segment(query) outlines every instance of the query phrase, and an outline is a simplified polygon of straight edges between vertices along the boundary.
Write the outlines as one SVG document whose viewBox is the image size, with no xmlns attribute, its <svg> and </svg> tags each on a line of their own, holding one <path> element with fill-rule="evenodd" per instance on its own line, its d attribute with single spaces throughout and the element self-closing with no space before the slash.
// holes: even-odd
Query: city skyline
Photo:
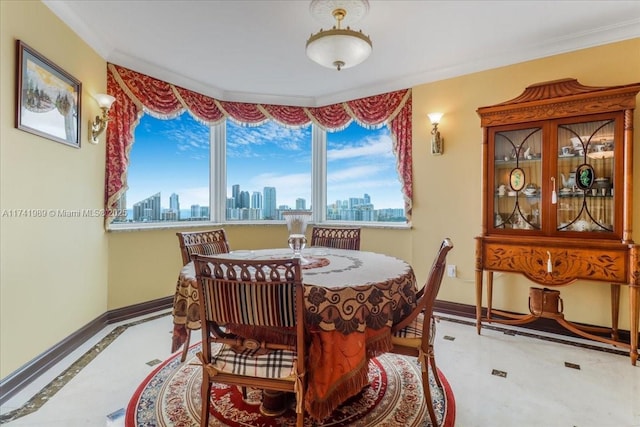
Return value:
<svg viewBox="0 0 640 427">
<path fill-rule="evenodd" d="M 130 165 L 128 172 L 127 208 L 131 209 L 134 203 L 159 192 L 163 195 L 162 205 L 166 208 L 170 194 L 179 193 L 181 206 L 209 205 L 209 127 L 195 121 L 187 112 L 174 119 L 160 120 L 145 114 L 135 131 L 135 141 L 130 152 Z M 258 127 L 244 127 L 228 122 L 227 127 L 227 184 L 227 197 L 232 196 L 232 187 L 236 184 L 251 194 L 266 187 L 278 188 L 276 205 L 294 206 L 298 198 L 311 199 L 311 127 L 291 129 L 268 122 Z M 353 124 L 343 131 L 327 134 L 327 203 L 337 200 L 347 200 L 355 194 L 371 194 L 381 208 L 403 208 L 403 202 L 391 147 L 391 140 L 387 129 L 367 130 Z"/>
<path fill-rule="evenodd" d="M 273 193 L 265 197 L 263 193 L 257 192 L 250 194 L 234 184 L 234 191 L 242 200 L 237 203 L 235 197 L 226 198 L 226 220 L 279 220 L 283 211 L 297 209 L 310 210 L 313 206 L 307 206 L 307 200 L 303 198 L 297 198 L 295 206 L 279 204 L 272 206 L 278 190 L 273 187 L 265 187 L 263 191 Z M 189 220 L 193 218 L 207 219 L 209 215 L 209 206 L 195 205 L 181 206 L 178 194 L 172 193 L 169 197 L 169 208 L 162 206 L 160 191 L 140 201 L 133 201 L 133 209 L 128 209 L 127 220 L 140 221 L 168 221 Z M 353 219 L 353 212 L 344 214 L 351 218 L 341 218 L 340 212 L 360 210 L 371 212 L 365 215 L 368 219 L 359 218 L 358 220 L 372 220 L 373 215 L 377 218 L 379 212 L 386 211 L 380 214 L 383 218 L 404 216 L 404 210 L 400 208 L 390 208 L 376 209 L 369 195 L 365 193 L 362 197 L 351 197 L 347 199 L 331 201 L 326 205 L 327 219 L 340 220 Z M 244 210 L 260 211 L 259 216 L 255 212 L 250 214 L 244 213 L 249 217 L 240 217 L 239 213 Z M 272 199 L 272 204 L 268 203 L 268 199 Z M 262 204 L 265 199 L 267 203 Z"/>
</svg>

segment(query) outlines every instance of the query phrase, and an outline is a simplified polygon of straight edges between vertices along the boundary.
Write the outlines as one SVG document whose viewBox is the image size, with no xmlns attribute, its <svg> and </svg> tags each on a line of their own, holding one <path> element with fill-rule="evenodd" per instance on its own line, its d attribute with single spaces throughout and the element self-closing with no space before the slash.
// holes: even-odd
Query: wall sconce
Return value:
<svg viewBox="0 0 640 427">
<path fill-rule="evenodd" d="M 109 122 L 108 112 L 116 98 L 107 94 L 96 94 L 94 97 L 102 111 L 102 116 L 98 115 L 93 122 L 89 121 L 89 126 L 91 130 L 89 137 L 89 141 L 94 144 L 98 144 L 98 137 L 106 128 L 108 120 Z"/>
<path fill-rule="evenodd" d="M 437 128 L 443 113 L 429 113 L 428 116 L 433 126 L 431 133 L 432 137 L 431 142 L 431 155 L 443 155 L 443 147 L 444 139 L 440 137 L 440 133 Z"/>
</svg>

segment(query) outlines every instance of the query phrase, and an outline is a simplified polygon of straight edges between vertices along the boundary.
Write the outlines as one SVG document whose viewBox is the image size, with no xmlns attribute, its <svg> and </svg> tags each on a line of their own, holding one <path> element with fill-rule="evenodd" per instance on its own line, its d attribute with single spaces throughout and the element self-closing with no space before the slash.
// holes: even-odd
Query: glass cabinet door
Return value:
<svg viewBox="0 0 640 427">
<path fill-rule="evenodd" d="M 562 232 L 613 232 L 615 221 L 614 215 L 615 173 L 616 146 L 615 135 L 615 120 L 611 119 L 572 124 L 560 124 L 557 128 L 557 168 L 555 176 L 558 184 L 556 230 Z"/>
<path fill-rule="evenodd" d="M 493 181 L 495 193 L 493 199 L 493 214 L 494 228 L 499 229 L 540 230 L 542 222 L 541 207 L 542 165 L 542 144 L 543 132 L 541 127 L 533 127 L 524 129 L 501 131 L 496 132 L 493 137 L 494 145 L 493 149 L 494 161 Z"/>
</svg>

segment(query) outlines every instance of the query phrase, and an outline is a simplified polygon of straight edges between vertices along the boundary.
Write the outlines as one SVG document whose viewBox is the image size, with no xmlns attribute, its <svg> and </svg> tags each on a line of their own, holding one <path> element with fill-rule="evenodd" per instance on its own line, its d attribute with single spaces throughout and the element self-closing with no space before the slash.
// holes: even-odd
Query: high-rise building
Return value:
<svg viewBox="0 0 640 427">
<path fill-rule="evenodd" d="M 170 209 L 166 209 L 162 211 L 162 215 L 161 220 L 164 221 L 178 221 L 178 215 L 175 210 Z"/>
<path fill-rule="evenodd" d="M 179 198 L 178 194 L 174 193 L 172 193 L 170 197 L 169 202 L 170 211 L 174 213 L 176 216 L 176 220 L 180 220 L 180 207 Z"/>
<path fill-rule="evenodd" d="M 276 206 L 276 187 L 264 187 L 263 192 L 263 201 L 264 205 L 263 210 L 263 219 L 268 220 L 273 220 L 277 219 L 276 215 L 277 211 Z"/>
<path fill-rule="evenodd" d="M 250 208 L 250 195 L 248 191 L 241 191 L 239 195 L 240 202 L 238 207 L 241 208 L 246 208 L 246 209 Z"/>
<path fill-rule="evenodd" d="M 259 191 L 254 191 L 251 196 L 251 208 L 261 210 L 263 206 L 262 199 L 262 195 Z"/>
<path fill-rule="evenodd" d="M 190 214 L 191 220 L 195 220 L 200 218 L 201 213 L 201 209 L 200 205 L 191 205 L 190 210 Z"/>
<path fill-rule="evenodd" d="M 126 222 L 128 213 L 126 206 L 126 192 L 125 192 L 123 193 L 122 193 L 117 202 L 115 208 L 118 211 L 119 215 L 115 216 L 114 217 L 113 222 Z"/>
<path fill-rule="evenodd" d="M 297 198 L 295 204 L 296 202 L 296 209 L 299 210 L 306 210 L 306 200 L 303 198 Z"/>
<path fill-rule="evenodd" d="M 209 206 L 200 206 L 200 212 L 199 217 L 204 220 L 208 220 L 209 218 Z"/>
<path fill-rule="evenodd" d="M 161 221 L 161 193 L 159 192 L 146 199 L 141 201 L 134 204 L 133 209 L 133 221 Z"/>
<path fill-rule="evenodd" d="M 260 209 L 251 208 L 247 210 L 248 212 L 248 220 L 262 220 L 263 211 Z"/>
<path fill-rule="evenodd" d="M 232 186 L 232 197 L 234 198 L 235 204 L 234 208 L 239 208 L 240 206 L 240 185 L 238 184 L 236 184 Z"/>
</svg>

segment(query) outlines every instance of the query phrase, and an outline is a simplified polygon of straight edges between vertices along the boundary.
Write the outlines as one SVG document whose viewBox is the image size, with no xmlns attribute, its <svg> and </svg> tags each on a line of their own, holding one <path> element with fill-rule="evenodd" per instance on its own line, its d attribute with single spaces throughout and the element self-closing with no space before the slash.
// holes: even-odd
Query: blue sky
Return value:
<svg viewBox="0 0 640 427">
<path fill-rule="evenodd" d="M 160 120 L 145 114 L 135 131 L 135 141 L 130 153 L 130 166 L 128 172 L 127 204 L 129 208 L 135 203 L 158 192 L 162 193 L 162 207 L 168 207 L 169 195 L 179 193 L 181 209 L 186 209 L 193 204 L 208 205 L 209 159 L 209 128 L 197 123 L 187 112 L 172 120 Z M 227 196 L 231 195 L 231 185 L 239 184 L 242 191 L 261 192 L 265 186 L 277 187 L 277 204 L 295 207 L 296 198 L 305 198 L 309 209 L 311 198 L 311 127 L 290 129 L 268 122 L 258 127 L 245 127 L 227 123 Z M 386 127 L 376 130 L 366 130 L 353 123 L 344 131 L 327 134 L 328 203 L 369 194 L 376 208 L 402 208 L 403 203 L 388 131 Z"/>
</svg>

